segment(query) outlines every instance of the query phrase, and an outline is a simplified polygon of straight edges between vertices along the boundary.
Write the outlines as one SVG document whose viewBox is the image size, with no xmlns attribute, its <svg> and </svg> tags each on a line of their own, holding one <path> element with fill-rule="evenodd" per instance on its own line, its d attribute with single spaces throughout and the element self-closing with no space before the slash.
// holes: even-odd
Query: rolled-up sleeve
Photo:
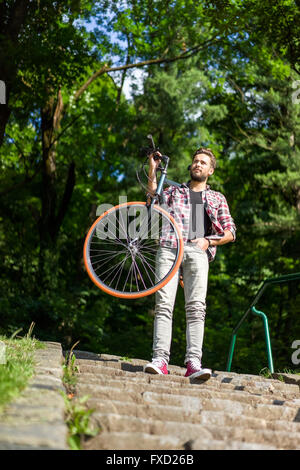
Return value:
<svg viewBox="0 0 300 470">
<path fill-rule="evenodd" d="M 222 227 L 224 231 L 228 230 L 232 233 L 233 237 L 233 243 L 236 239 L 236 226 L 233 218 L 232 218 L 226 198 L 222 194 L 222 198 L 221 203 L 218 209 L 218 220 Z"/>
</svg>

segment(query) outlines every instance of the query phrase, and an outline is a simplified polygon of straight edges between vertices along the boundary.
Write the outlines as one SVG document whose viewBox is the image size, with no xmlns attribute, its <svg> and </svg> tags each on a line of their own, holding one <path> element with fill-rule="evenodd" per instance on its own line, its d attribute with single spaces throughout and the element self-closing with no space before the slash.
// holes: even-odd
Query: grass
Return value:
<svg viewBox="0 0 300 470">
<path fill-rule="evenodd" d="M 26 386 L 29 379 L 34 375 L 34 353 L 37 348 L 42 348 L 42 343 L 31 337 L 34 324 L 32 324 L 27 334 L 23 337 L 16 337 L 20 330 L 16 331 L 9 339 L 5 336 L 0 336 L 0 414 L 3 410 L 4 406 L 16 398 Z"/>
<path fill-rule="evenodd" d="M 70 397 L 74 394 L 74 390 L 77 382 L 77 375 L 78 369 L 75 363 L 76 359 L 75 354 L 74 356 L 73 350 L 75 347 L 79 342 L 78 340 L 72 347 L 65 360 L 65 362 L 62 367 L 63 369 L 63 382 L 67 390 Z"/>
<path fill-rule="evenodd" d="M 296 374 L 300 375 L 300 373 L 298 369 L 294 370 L 286 368 L 284 368 L 283 371 L 278 371 L 274 373 L 278 374 L 277 380 L 284 382 L 284 375 L 285 374 L 298 375 Z M 267 378 L 273 378 L 273 375 L 269 369 L 270 368 L 264 367 L 259 373 L 260 376 Z M 279 375 L 282 374 L 283 374 L 283 375 Z"/>
<path fill-rule="evenodd" d="M 32 337 L 32 331 L 35 324 L 31 324 L 29 331 L 23 338 L 16 335 L 22 330 L 17 331 L 9 338 L 0 335 L 0 415 L 5 406 L 18 397 L 34 373 L 35 369 L 34 352 L 39 348 L 43 348 L 42 343 Z M 67 393 L 61 392 L 65 402 L 66 412 L 65 420 L 69 430 L 69 436 L 68 441 L 69 445 L 72 450 L 80 450 L 83 440 L 95 436 L 99 432 L 99 428 L 91 428 L 90 423 L 90 416 L 95 410 L 86 408 L 86 402 L 89 397 L 85 396 L 76 400 L 74 394 L 76 387 L 78 369 L 75 363 L 76 359 L 73 350 L 77 343 L 74 344 L 63 366 L 64 375 L 63 380 Z"/>
<path fill-rule="evenodd" d="M 72 451 L 73 450 L 82 450 L 82 445 L 84 440 L 88 438 L 96 436 L 99 432 L 100 428 L 94 428 L 90 426 L 90 417 L 94 410 L 95 409 L 87 409 L 86 404 L 87 399 L 88 400 L 89 396 L 82 397 L 75 400 L 65 393 L 61 392 L 65 402 L 66 412 L 66 416 L 65 420 L 69 430 L 68 443 Z"/>
<path fill-rule="evenodd" d="M 76 399 L 76 389 L 78 368 L 76 364 L 76 358 L 73 352 L 74 348 L 79 342 L 78 340 L 72 347 L 63 365 L 63 382 L 66 389 L 67 393 L 61 392 L 65 403 L 66 413 L 65 420 L 69 430 L 68 443 L 72 451 L 73 450 L 81 450 L 84 440 L 97 435 L 101 428 L 95 428 L 90 426 L 90 417 L 94 410 L 95 409 L 88 409 L 85 402 L 89 399 L 88 395 Z"/>
</svg>

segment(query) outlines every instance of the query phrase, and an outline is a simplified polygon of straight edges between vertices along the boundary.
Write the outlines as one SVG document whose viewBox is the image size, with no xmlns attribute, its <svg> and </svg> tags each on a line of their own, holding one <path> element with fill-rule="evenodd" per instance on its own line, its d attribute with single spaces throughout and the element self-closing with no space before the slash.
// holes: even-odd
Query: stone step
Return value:
<svg viewBox="0 0 300 470">
<path fill-rule="evenodd" d="M 259 384 L 262 386 L 268 387 L 268 390 L 272 391 L 277 390 L 281 390 L 288 391 L 292 393 L 299 394 L 299 387 L 296 383 L 290 384 L 284 383 L 283 381 L 276 379 L 268 379 L 261 377 L 257 375 L 243 374 L 229 374 L 225 372 L 214 371 L 213 378 L 217 381 L 221 382 L 222 384 L 227 383 L 237 386 L 242 386 L 251 385 L 252 383 Z"/>
<path fill-rule="evenodd" d="M 247 443 L 236 440 L 234 441 L 228 441 L 208 439 L 199 436 L 197 439 L 188 441 L 182 445 L 180 438 L 174 436 L 152 435 L 146 433 L 134 432 L 106 432 L 104 431 L 97 436 L 87 441 L 84 445 L 84 450 L 172 450 L 232 450 L 276 450 L 275 447 L 258 443 Z M 142 459 L 148 459 L 146 455 Z M 193 464 L 195 461 L 195 457 L 193 457 Z"/>
<path fill-rule="evenodd" d="M 10 425 L 1 423 L 0 430 L 0 450 L 49 450 L 53 449 L 58 450 L 67 450 L 66 441 L 66 428 L 65 424 L 58 421 L 56 422 L 44 422 L 41 420 L 38 422 L 31 422 L 31 417 L 28 418 L 26 423 L 14 423 Z"/>
<path fill-rule="evenodd" d="M 189 383 L 186 379 L 177 377 L 176 380 L 178 387 L 183 387 L 187 390 L 193 391 L 201 389 L 201 392 L 205 390 L 208 396 L 221 396 L 224 392 L 228 397 L 228 393 L 233 395 L 234 399 L 238 399 L 243 402 L 249 402 L 249 398 L 251 398 L 251 403 L 257 401 L 262 403 L 266 403 L 281 405 L 300 406 L 300 401 L 299 394 L 287 396 L 283 393 L 277 394 L 246 393 L 239 389 L 227 392 L 222 387 L 218 390 L 213 390 L 205 385 L 209 382 L 197 383 Z M 116 381 L 127 381 L 126 389 L 129 383 L 142 383 L 159 384 L 160 387 L 165 387 L 169 390 L 171 384 L 174 388 L 174 381 L 169 382 L 169 379 L 162 375 L 142 374 L 144 373 L 138 375 L 120 371 L 112 374 L 107 373 L 102 375 L 102 370 L 100 374 L 94 373 L 78 374 L 78 382 L 102 384 L 106 385 L 110 384 L 114 386 L 122 388 L 123 384 Z M 125 376 L 119 374 L 129 374 Z M 116 384 L 112 384 L 114 380 Z"/>
<path fill-rule="evenodd" d="M 192 409 L 181 406 L 162 405 L 160 402 L 153 404 L 151 403 L 139 404 L 121 401 L 103 400 L 92 398 L 87 401 L 88 407 L 100 413 L 114 413 L 142 418 L 150 418 L 171 421 L 198 423 L 209 422 L 210 418 L 216 424 L 223 419 L 222 416 L 231 424 L 235 421 L 243 422 L 245 426 L 253 428 L 266 428 L 276 430 L 300 432 L 300 419 L 298 411 L 292 408 L 280 407 L 259 404 L 257 409 L 249 405 L 243 406 L 238 402 L 234 402 L 230 400 L 203 400 L 201 404 L 201 408 Z"/>
<path fill-rule="evenodd" d="M 278 380 L 268 380 L 251 376 L 243 377 L 238 376 L 231 379 L 219 373 L 220 374 L 213 374 L 212 378 L 201 385 L 219 390 L 221 389 L 247 391 L 264 394 L 275 393 L 279 392 L 285 396 L 295 397 L 299 396 L 299 387 L 295 384 L 286 384 Z M 104 375 L 118 376 L 120 378 L 127 378 L 132 375 L 142 381 L 146 382 L 151 375 L 139 371 L 130 374 L 130 371 L 126 370 L 122 370 L 116 367 L 103 366 L 99 364 L 98 366 L 92 365 L 88 365 L 84 367 L 79 365 L 80 376 L 85 376 L 87 373 L 95 376 Z M 171 385 L 176 383 L 188 386 L 196 382 L 182 376 L 163 376 L 158 374 L 156 375 L 152 375 L 152 380 L 157 380 L 166 382 Z M 119 372 L 114 372 L 116 368 Z M 196 385 L 200 385 L 198 381 Z"/>
<path fill-rule="evenodd" d="M 121 401 L 143 403 L 143 398 L 159 403 L 159 397 L 163 400 L 162 404 L 178 406 L 182 403 L 182 406 L 198 406 L 201 410 L 201 404 L 204 399 L 217 400 L 215 399 L 228 400 L 251 405 L 253 407 L 259 404 L 271 405 L 275 407 L 294 408 L 295 415 L 299 417 L 299 400 L 281 401 L 275 400 L 268 398 L 264 398 L 254 395 L 247 395 L 242 392 L 227 393 L 225 392 L 213 392 L 209 390 L 200 389 L 194 393 L 194 390 L 185 394 L 181 393 L 179 395 L 166 393 L 157 394 L 157 392 L 151 392 L 147 391 L 142 394 L 137 395 L 136 391 L 132 389 L 128 386 L 126 390 L 120 390 L 116 388 L 107 387 L 98 385 L 78 384 L 77 391 L 78 395 L 87 395 L 92 398 L 96 398 Z"/>
<path fill-rule="evenodd" d="M 272 405 L 257 403 L 254 406 L 253 403 L 242 403 L 231 399 L 212 397 L 187 396 L 146 391 L 142 394 L 138 394 L 134 391 L 127 389 L 126 391 L 114 389 L 109 387 L 95 386 L 93 393 L 88 393 L 91 398 L 97 395 L 99 402 L 105 404 L 114 401 L 128 403 L 133 403 L 137 405 L 162 405 L 166 407 L 177 407 L 180 411 L 184 410 L 188 414 L 194 414 L 196 417 L 200 412 L 205 411 L 227 412 L 238 417 L 242 415 L 252 418 L 274 421 L 279 420 L 292 422 L 295 429 L 299 426 L 300 416 L 298 407 Z M 87 395 L 87 391 L 85 384 L 82 389 L 78 384 L 78 392 L 80 396 Z"/>
<path fill-rule="evenodd" d="M 0 450 L 68 450 L 67 442 L 68 430 L 65 421 L 65 402 L 60 392 L 65 390 L 61 379 L 62 375 L 61 364 L 63 359 L 61 346 L 59 343 L 45 342 L 44 349 L 37 349 L 35 352 L 35 363 L 36 361 L 35 373 L 28 382 L 26 387 L 13 401 L 6 405 L 1 415 L 0 422 Z"/>
<path fill-rule="evenodd" d="M 254 395 L 258 393 L 256 388 L 251 387 L 252 394 L 225 388 L 217 389 L 212 389 L 206 386 L 207 382 L 195 385 L 189 384 L 178 386 L 165 380 L 161 381 L 156 381 L 154 376 L 149 375 L 149 377 L 145 375 L 141 380 L 133 377 L 128 380 L 121 380 L 103 377 L 85 376 L 78 375 L 78 388 L 83 393 L 94 395 L 99 392 L 101 393 L 102 387 L 107 387 L 112 390 L 121 391 L 141 394 L 146 391 L 174 395 L 203 397 L 212 398 L 217 397 L 226 398 L 229 396 L 236 400 L 240 397 L 244 401 L 256 402 L 261 401 L 261 397 Z M 286 400 L 286 395 L 279 392 L 275 395 L 267 396 L 267 402 L 270 403 L 276 399 L 278 403 L 285 402 L 285 405 L 292 400 Z"/>
<path fill-rule="evenodd" d="M 135 359 L 129 360 L 116 356 L 75 351 L 76 363 L 79 370 L 75 398 L 88 396 L 87 406 L 94 410 L 90 421 L 101 428 L 99 435 L 87 441 L 84 445 L 86 449 L 163 450 L 195 450 L 202 449 L 219 450 L 289 449 L 298 449 L 300 445 L 300 404 L 299 385 L 297 381 L 288 384 L 274 378 L 270 379 L 261 376 L 214 371 L 211 379 L 205 382 L 196 382 L 184 377 L 186 368 L 170 365 L 168 376 L 145 374 L 142 367 L 149 361 Z"/>
<path fill-rule="evenodd" d="M 296 433 L 300 436 L 300 423 L 298 422 L 289 421 L 285 420 L 286 416 L 283 417 L 279 415 L 277 419 L 273 417 L 273 419 L 269 420 L 268 410 L 259 410 L 264 413 L 258 413 L 257 417 L 255 414 L 249 413 L 249 415 L 236 415 L 238 414 L 220 410 L 216 411 L 212 411 L 208 409 L 201 412 L 199 418 L 199 423 L 205 426 L 210 425 L 229 427 L 239 426 L 242 428 L 262 430 L 277 431 Z"/>
<path fill-rule="evenodd" d="M 197 439 L 188 441 L 185 445 L 185 450 L 246 450 L 279 450 L 271 445 L 265 445 L 260 443 L 254 442 L 248 443 L 240 441 L 231 441 L 233 440 L 228 441 L 212 440 L 203 439 L 198 437 Z"/>
<path fill-rule="evenodd" d="M 159 382 L 164 385 L 170 387 L 181 387 L 190 388 L 191 385 L 212 388 L 219 390 L 245 390 L 254 388 L 256 392 L 259 391 L 268 393 L 275 393 L 279 392 L 294 397 L 299 397 L 298 386 L 296 385 L 287 385 L 276 381 L 275 385 L 266 381 L 264 382 L 244 381 L 244 387 L 236 386 L 236 383 L 231 383 L 229 384 L 213 377 L 210 380 L 201 382 L 196 380 L 192 381 L 183 377 L 176 377 L 175 380 L 163 375 L 155 374 L 136 373 L 134 374 L 122 371 L 114 372 L 114 369 L 102 368 L 104 369 L 95 368 L 95 370 L 78 373 L 78 380 L 86 380 L 92 382 L 97 382 L 102 383 L 108 380 L 115 380 L 127 382 L 136 382 L 144 383 Z M 242 382 L 240 379 L 240 385 Z"/>
<path fill-rule="evenodd" d="M 175 406 L 179 406 L 184 407 L 186 403 L 193 408 L 197 403 L 198 411 L 208 409 L 212 411 L 227 411 L 238 415 L 242 415 L 271 420 L 282 419 L 288 421 L 293 421 L 298 423 L 300 420 L 299 411 L 298 407 L 281 406 L 258 403 L 242 403 L 233 399 L 219 398 L 216 397 L 207 399 L 198 397 L 184 397 L 181 395 L 170 395 L 147 391 L 143 395 L 143 401 L 147 403 L 158 404 L 167 404 L 172 400 Z"/>
<path fill-rule="evenodd" d="M 206 425 L 171 421 L 164 421 L 147 418 L 147 419 L 121 415 L 114 413 L 95 413 L 93 416 L 93 422 L 100 426 L 102 431 L 109 432 L 138 432 L 155 435 L 160 435 L 176 437 L 181 440 L 181 446 L 184 447 L 185 443 L 191 440 L 196 439 L 200 436 L 205 439 L 223 440 L 227 441 L 232 440 L 236 441 L 241 440 L 248 443 L 259 443 L 281 449 L 298 449 L 300 446 L 300 432 L 293 433 L 284 431 L 276 431 L 265 429 L 254 429 L 242 427 L 239 422 L 232 426 L 219 424 L 215 425 L 210 423 Z"/>
<path fill-rule="evenodd" d="M 80 351 L 74 351 L 75 354 L 79 352 L 79 357 L 76 362 L 77 364 L 82 366 L 84 371 L 86 366 L 100 366 L 113 368 L 121 370 L 125 372 L 141 372 L 144 365 L 149 361 L 138 359 L 125 360 L 118 356 L 114 356 L 106 354 L 97 354 Z M 250 374 L 240 374 L 233 372 L 220 371 L 217 370 L 213 371 L 213 376 L 224 383 L 234 383 L 237 385 L 241 385 L 241 380 L 253 381 L 258 382 L 258 381 L 281 385 L 283 388 L 285 385 L 283 381 L 279 379 L 285 374 L 273 374 L 274 379 L 267 379 L 262 376 Z M 183 377 L 185 373 L 185 368 L 173 365 L 169 365 L 168 368 L 170 372 L 170 377 Z M 299 388 L 300 377 L 296 382 L 293 375 L 293 380 L 287 381 L 286 384 L 298 384 Z"/>
<path fill-rule="evenodd" d="M 147 434 L 143 432 L 126 432 L 102 432 L 95 437 L 90 439 L 83 444 L 83 450 L 153 450 L 151 449 L 160 450 L 185 450 L 181 445 L 181 441 L 178 437 L 172 436 L 156 436 Z"/>
</svg>

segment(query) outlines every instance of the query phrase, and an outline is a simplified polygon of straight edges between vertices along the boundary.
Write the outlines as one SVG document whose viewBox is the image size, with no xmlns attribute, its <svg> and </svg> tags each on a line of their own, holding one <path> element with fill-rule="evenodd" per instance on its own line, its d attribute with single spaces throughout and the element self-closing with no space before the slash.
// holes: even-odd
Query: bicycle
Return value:
<svg viewBox="0 0 300 470">
<path fill-rule="evenodd" d="M 148 195 L 147 201 L 126 202 L 115 206 L 101 214 L 90 228 L 86 236 L 84 246 L 84 262 L 88 275 L 95 285 L 108 294 L 120 298 L 134 299 L 150 295 L 154 293 L 170 281 L 179 269 L 183 256 L 184 245 L 181 231 L 173 217 L 160 204 L 164 204 L 163 189 L 164 184 L 180 186 L 180 184 L 166 178 L 170 158 L 165 155 L 155 155 L 158 150 L 155 146 L 152 136 L 148 135 L 150 146 L 145 149 L 147 157 L 142 166 L 145 173 L 145 165 L 148 161 L 149 154 L 154 153 L 154 160 L 161 160 L 156 170 L 160 172 L 156 193 L 152 196 Z M 156 269 L 156 264 L 159 260 L 159 251 L 167 231 L 172 230 L 173 243 L 176 253 L 173 264 L 167 273 L 160 275 Z M 137 171 L 138 182 L 142 185 Z"/>
</svg>

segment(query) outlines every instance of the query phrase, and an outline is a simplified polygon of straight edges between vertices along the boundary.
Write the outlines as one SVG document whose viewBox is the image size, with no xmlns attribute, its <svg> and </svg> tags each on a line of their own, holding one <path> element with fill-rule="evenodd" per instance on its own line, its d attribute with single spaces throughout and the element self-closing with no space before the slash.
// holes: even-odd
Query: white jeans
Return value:
<svg viewBox="0 0 300 470">
<path fill-rule="evenodd" d="M 188 243 L 184 248 L 184 253 L 182 263 L 184 287 L 186 319 L 186 350 L 185 363 L 192 358 L 198 358 L 201 362 L 204 331 L 204 326 L 206 310 L 206 297 L 209 265 L 208 260 L 207 253 L 192 243 Z M 169 362 L 172 333 L 172 322 L 173 312 L 179 280 L 180 269 L 178 270 L 174 277 L 162 288 L 156 292 L 156 299 L 153 344 L 153 358 L 162 357 Z M 160 276 L 167 273 L 175 257 L 175 249 L 166 247 L 161 247 L 158 251 L 156 261 L 156 268 Z"/>
</svg>

